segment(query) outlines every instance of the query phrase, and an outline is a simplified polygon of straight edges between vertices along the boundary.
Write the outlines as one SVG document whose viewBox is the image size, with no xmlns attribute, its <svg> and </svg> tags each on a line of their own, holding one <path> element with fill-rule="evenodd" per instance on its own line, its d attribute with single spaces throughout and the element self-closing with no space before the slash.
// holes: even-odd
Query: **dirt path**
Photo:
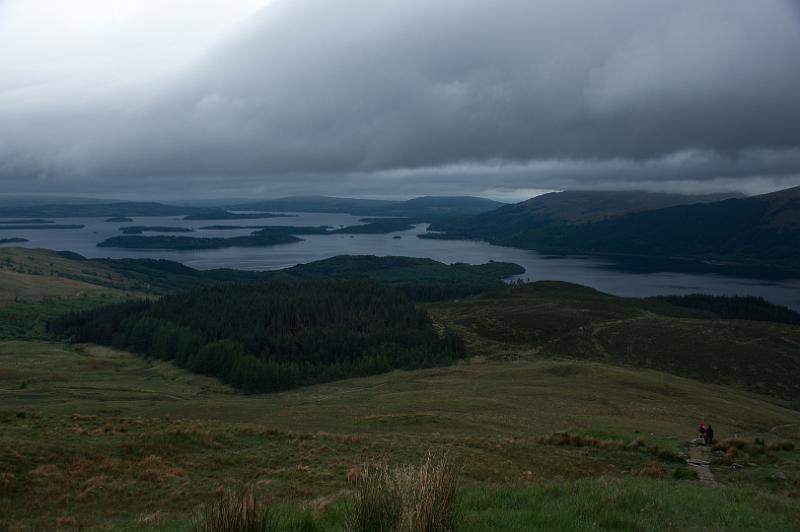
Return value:
<svg viewBox="0 0 800 532">
<path fill-rule="evenodd" d="M 686 461 L 689 468 L 697 472 L 699 480 L 706 485 L 716 485 L 716 481 L 709 467 L 709 462 L 705 459 L 707 448 L 691 445 L 689 448 L 689 457 Z"/>
</svg>

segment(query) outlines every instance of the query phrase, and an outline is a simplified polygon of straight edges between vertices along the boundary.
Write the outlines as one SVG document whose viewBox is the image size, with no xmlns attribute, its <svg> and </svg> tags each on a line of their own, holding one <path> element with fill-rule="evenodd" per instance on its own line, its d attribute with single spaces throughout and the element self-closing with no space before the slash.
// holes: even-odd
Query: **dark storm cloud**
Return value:
<svg viewBox="0 0 800 532">
<path fill-rule="evenodd" d="M 266 194 L 309 192 L 364 194 L 602 187 L 703 190 L 725 187 L 751 191 L 796 183 L 800 175 L 800 15 L 792 0 L 620 1 L 424 0 L 307 0 L 303 2 L 276 0 L 192 69 L 157 87 L 130 87 L 99 99 L 72 98 L 39 105 L 20 95 L 0 99 L 0 173 L 4 182 L 32 187 L 130 189 L 156 184 L 164 190 L 258 189 Z"/>
</svg>

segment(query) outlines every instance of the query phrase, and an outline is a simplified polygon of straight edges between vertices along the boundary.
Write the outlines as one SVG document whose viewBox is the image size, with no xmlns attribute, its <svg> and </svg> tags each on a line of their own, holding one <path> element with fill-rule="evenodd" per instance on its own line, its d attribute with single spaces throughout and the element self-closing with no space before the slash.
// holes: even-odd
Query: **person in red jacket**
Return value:
<svg viewBox="0 0 800 532">
<path fill-rule="evenodd" d="M 703 440 L 705 444 L 707 440 L 707 430 L 704 421 L 701 421 L 698 428 L 700 435 L 700 436 Z"/>
</svg>

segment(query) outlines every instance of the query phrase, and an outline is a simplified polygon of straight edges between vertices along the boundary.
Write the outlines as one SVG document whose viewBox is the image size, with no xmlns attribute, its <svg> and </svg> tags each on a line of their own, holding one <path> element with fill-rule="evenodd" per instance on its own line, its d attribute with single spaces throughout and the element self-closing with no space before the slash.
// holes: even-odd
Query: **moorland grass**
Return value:
<svg viewBox="0 0 800 532">
<path fill-rule="evenodd" d="M 708 315 L 693 309 L 684 309 L 658 300 L 614 297 L 583 286 L 560 282 L 546 281 L 512 286 L 503 290 L 461 300 L 433 304 L 426 307 L 433 319 L 462 337 L 472 352 L 493 360 L 556 358 L 599 361 L 632 367 L 654 369 L 706 382 L 739 386 L 760 393 L 796 401 L 800 400 L 800 382 L 794 376 L 800 374 L 800 327 L 796 325 L 749 320 L 708 319 Z"/>
<path fill-rule="evenodd" d="M 545 486 L 509 486 L 467 490 L 462 493 L 462 505 L 465 517 L 462 531 L 505 530 L 555 530 L 576 531 L 599 530 L 629 530 L 638 531 L 661 530 L 691 531 L 716 530 L 795 530 L 800 513 L 796 501 L 779 496 L 750 489 L 706 488 L 696 482 L 678 482 L 670 480 L 599 478 Z"/>
<path fill-rule="evenodd" d="M 464 363 L 456 366 L 348 380 L 277 394 L 245 397 L 209 378 L 190 374 L 175 367 L 106 348 L 31 341 L 0 342 L 0 514 L 6 525 L 27 529 L 53 529 L 60 519 L 87 528 L 142 529 L 186 527 L 197 507 L 214 502 L 220 491 L 251 482 L 260 501 L 275 505 L 287 530 L 338 530 L 346 525 L 345 507 L 353 492 L 352 471 L 366 464 L 386 464 L 387 468 L 424 462 L 426 452 L 445 453 L 462 465 L 459 496 L 465 530 L 478 530 L 496 522 L 513 524 L 538 508 L 515 510 L 495 498 L 495 509 L 483 511 L 478 503 L 495 489 L 537 493 L 558 486 L 568 491 L 575 481 L 602 479 L 636 486 L 697 495 L 690 487 L 698 484 L 673 457 L 682 454 L 700 416 L 712 419 L 720 441 L 736 435 L 754 442 L 757 437 L 776 448 L 735 470 L 712 454 L 712 471 L 757 517 L 765 501 L 775 501 L 782 513 L 795 508 L 800 488 L 800 453 L 779 443 L 800 441 L 800 415 L 775 400 L 723 386 L 705 385 L 666 374 L 577 361 L 561 362 Z M 687 524 L 693 507 L 676 504 L 659 511 L 679 514 L 677 522 Z M 564 514 L 580 499 L 563 497 L 548 505 L 563 504 Z M 569 446 L 548 441 L 554 433 L 570 434 Z M 653 448 L 668 449 L 670 457 L 651 453 Z M 567 522 L 576 530 L 582 520 Z"/>
</svg>

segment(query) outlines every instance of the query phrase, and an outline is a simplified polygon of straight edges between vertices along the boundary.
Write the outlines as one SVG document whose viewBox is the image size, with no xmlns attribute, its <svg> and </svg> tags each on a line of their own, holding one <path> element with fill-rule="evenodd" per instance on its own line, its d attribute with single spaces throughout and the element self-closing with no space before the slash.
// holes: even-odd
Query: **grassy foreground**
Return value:
<svg viewBox="0 0 800 532">
<path fill-rule="evenodd" d="M 186 529 L 197 507 L 212 500 L 222 489 L 252 482 L 260 500 L 279 506 L 285 528 L 301 530 L 342 529 L 354 473 L 363 463 L 418 464 L 429 450 L 448 455 L 462 467 L 458 504 L 463 513 L 463 530 L 608 529 L 701 529 L 706 518 L 724 529 L 790 529 L 800 516 L 800 458 L 797 451 L 778 451 L 757 458 L 741 454 L 742 469 L 732 470 L 721 452 L 711 456 L 720 487 L 708 488 L 693 479 L 680 459 L 700 417 L 713 421 L 719 437 L 762 438 L 768 441 L 800 441 L 800 414 L 777 400 L 722 386 L 709 385 L 653 371 L 621 368 L 590 362 L 522 361 L 501 363 L 475 361 L 447 368 L 393 373 L 262 396 L 242 396 L 210 379 L 190 374 L 171 366 L 105 348 L 30 341 L 0 342 L 0 526 L 15 530 L 68 529 Z M 561 430 L 597 439 L 597 445 L 555 445 L 546 437 Z"/>
</svg>

